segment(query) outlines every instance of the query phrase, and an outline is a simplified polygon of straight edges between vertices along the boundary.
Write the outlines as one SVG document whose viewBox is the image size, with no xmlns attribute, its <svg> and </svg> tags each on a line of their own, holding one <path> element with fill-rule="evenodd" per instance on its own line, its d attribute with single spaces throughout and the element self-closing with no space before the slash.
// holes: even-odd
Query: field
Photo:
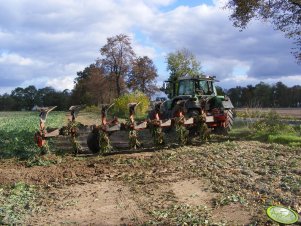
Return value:
<svg viewBox="0 0 301 226">
<path fill-rule="evenodd" d="M 49 225 L 68 224 L 85 225 L 89 224 L 106 225 L 275 225 L 266 215 L 265 211 L 269 205 L 282 205 L 301 213 L 301 148 L 297 145 L 285 145 L 273 142 L 264 141 L 257 136 L 253 136 L 243 123 L 236 124 L 230 136 L 212 136 L 210 143 L 202 144 L 196 142 L 188 146 L 168 145 L 164 148 L 144 151 L 136 151 L 110 154 L 105 156 L 86 155 L 74 156 L 70 154 L 50 154 L 33 163 L 32 159 L 38 151 L 33 142 L 33 134 L 38 127 L 38 117 L 36 113 L 0 113 L 1 156 L 0 175 L 0 222 L 8 224 L 18 223 L 36 225 Z M 52 112 L 47 121 L 50 127 L 62 126 L 66 120 L 65 113 Z M 90 114 L 84 114 L 78 119 L 84 124 L 92 124 L 99 121 L 97 116 Z"/>
<path fill-rule="evenodd" d="M 272 110 L 276 112 L 283 118 L 290 119 L 294 119 L 301 120 L 301 108 L 272 108 L 274 109 L 268 108 L 238 108 L 240 109 L 235 109 L 235 110 L 238 114 L 239 115 L 243 117 L 259 117 L 267 113 Z"/>
<path fill-rule="evenodd" d="M 17 156 L 26 158 L 35 152 L 38 152 L 38 148 L 35 147 L 34 142 L 34 134 L 39 128 L 39 118 L 37 112 L 0 112 L 0 158 L 4 158 Z M 62 126 L 65 122 L 66 118 L 64 112 L 54 112 L 49 115 L 47 120 L 48 126 L 53 128 Z"/>
</svg>

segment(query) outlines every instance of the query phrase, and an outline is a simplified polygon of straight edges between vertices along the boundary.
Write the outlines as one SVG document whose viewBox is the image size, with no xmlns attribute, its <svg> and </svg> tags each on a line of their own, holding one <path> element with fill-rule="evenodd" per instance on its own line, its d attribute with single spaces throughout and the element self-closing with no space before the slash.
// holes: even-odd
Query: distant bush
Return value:
<svg viewBox="0 0 301 226">
<path fill-rule="evenodd" d="M 139 91 L 135 91 L 135 92 L 127 94 L 124 95 L 115 100 L 114 104 L 112 108 L 111 113 L 112 114 L 119 117 L 128 118 L 129 116 L 129 109 L 128 104 L 131 103 L 141 103 L 137 106 L 136 111 L 136 116 L 138 117 L 142 117 L 147 113 L 150 102 L 148 97 L 143 93 Z"/>
<path fill-rule="evenodd" d="M 289 125 L 284 124 L 281 120 L 280 115 L 278 114 L 274 111 L 269 111 L 271 112 L 267 113 L 266 117 L 261 119 L 254 123 L 250 126 L 251 130 L 256 133 L 261 135 L 265 135 L 286 134 L 290 134 L 295 133 L 295 131 L 293 127 Z"/>
</svg>

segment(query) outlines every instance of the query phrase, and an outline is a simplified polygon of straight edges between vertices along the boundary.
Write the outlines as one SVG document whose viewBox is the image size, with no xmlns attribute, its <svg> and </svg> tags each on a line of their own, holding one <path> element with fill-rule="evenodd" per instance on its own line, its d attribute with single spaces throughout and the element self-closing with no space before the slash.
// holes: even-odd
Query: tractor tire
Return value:
<svg viewBox="0 0 301 226">
<path fill-rule="evenodd" d="M 232 128 L 234 119 L 234 115 L 232 109 L 229 109 L 224 111 L 227 113 L 227 118 L 225 128 L 227 131 L 228 133 Z"/>
<path fill-rule="evenodd" d="M 93 132 L 89 133 L 89 134 L 87 138 L 87 145 L 90 150 L 91 151 L 93 152 L 91 153 L 99 153 L 100 149 L 99 148 L 99 139 L 97 133 Z"/>
<path fill-rule="evenodd" d="M 233 113 L 232 109 L 229 109 L 225 110 L 226 115 L 227 113 L 227 118 L 225 124 L 225 126 L 223 127 L 215 127 L 214 131 L 216 134 L 223 135 L 228 135 L 228 134 L 232 128 L 234 119 Z"/>
</svg>

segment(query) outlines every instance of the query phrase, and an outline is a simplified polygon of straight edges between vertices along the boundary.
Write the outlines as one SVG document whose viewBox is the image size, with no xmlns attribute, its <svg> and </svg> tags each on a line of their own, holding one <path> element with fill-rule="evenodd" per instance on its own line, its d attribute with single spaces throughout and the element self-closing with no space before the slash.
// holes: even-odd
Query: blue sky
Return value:
<svg viewBox="0 0 301 226">
<path fill-rule="evenodd" d="M 228 11 L 223 9 L 225 0 L 184 1 L 168 0 L 113 0 L 109 1 L 101 0 L 45 0 L 41 1 L 31 0 L 12 0 L 8 1 L 0 0 L 0 94 L 10 91 L 17 87 L 25 87 L 29 85 L 34 85 L 38 88 L 53 86 L 56 90 L 73 89 L 73 82 L 77 71 L 81 71 L 100 57 L 99 49 L 105 44 L 107 38 L 122 33 L 128 34 L 132 40 L 132 44 L 138 56 L 146 55 L 153 59 L 158 69 L 158 86 L 169 76 L 166 67 L 166 55 L 179 49 L 186 48 L 194 54 L 201 63 L 203 72 L 215 76 L 221 81 L 219 85 L 225 88 L 230 88 L 238 85 L 243 86 L 263 81 L 271 84 L 281 81 L 289 86 L 301 85 L 301 68 L 290 53 L 293 46 L 292 40 L 286 39 L 281 32 L 273 30 L 271 24 L 253 20 L 245 31 L 241 32 L 232 26 Z"/>
</svg>

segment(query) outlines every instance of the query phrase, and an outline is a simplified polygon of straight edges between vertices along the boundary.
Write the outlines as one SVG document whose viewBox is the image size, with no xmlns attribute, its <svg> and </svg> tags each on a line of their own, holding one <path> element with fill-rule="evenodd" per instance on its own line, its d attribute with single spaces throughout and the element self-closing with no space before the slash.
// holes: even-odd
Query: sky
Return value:
<svg viewBox="0 0 301 226">
<path fill-rule="evenodd" d="M 73 89 L 76 72 L 81 71 L 101 57 L 99 50 L 106 42 L 107 38 L 123 33 L 130 36 L 134 50 L 138 56 L 149 56 L 154 62 L 158 70 L 159 76 L 157 80 L 158 85 L 168 78 L 166 59 L 168 53 L 185 48 L 192 52 L 201 63 L 202 71 L 206 74 L 215 76 L 221 81 L 218 85 L 226 89 L 237 86 L 255 85 L 261 81 L 271 84 L 281 81 L 290 87 L 294 85 L 301 85 L 301 65 L 297 64 L 292 53 L 293 41 L 285 38 L 283 33 L 274 30 L 271 24 L 260 21 L 252 21 L 246 29 L 242 31 L 234 27 L 229 19 L 230 12 L 223 8 L 225 0 L 114 0 L 45 0 L 41 1 L 31 0 L 0 0 L 0 94 L 9 93 L 17 87 L 26 87 L 32 84 L 38 88 L 50 86 L 58 90 Z"/>
</svg>

